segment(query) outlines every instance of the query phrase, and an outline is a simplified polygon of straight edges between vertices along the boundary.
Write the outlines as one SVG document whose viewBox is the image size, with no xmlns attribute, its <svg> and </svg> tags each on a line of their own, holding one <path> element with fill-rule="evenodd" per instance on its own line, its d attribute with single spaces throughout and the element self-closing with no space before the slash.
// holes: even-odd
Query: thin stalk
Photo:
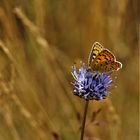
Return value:
<svg viewBox="0 0 140 140">
<path fill-rule="evenodd" d="M 83 118 L 82 127 L 81 132 L 81 136 L 80 140 L 83 140 L 84 136 L 84 132 L 86 119 L 88 107 L 89 101 L 86 101 L 85 106 Z"/>
</svg>

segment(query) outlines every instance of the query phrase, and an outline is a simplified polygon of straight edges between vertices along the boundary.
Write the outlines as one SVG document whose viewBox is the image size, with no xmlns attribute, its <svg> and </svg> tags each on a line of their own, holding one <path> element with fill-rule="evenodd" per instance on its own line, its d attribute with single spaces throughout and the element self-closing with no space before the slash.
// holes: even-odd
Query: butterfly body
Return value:
<svg viewBox="0 0 140 140">
<path fill-rule="evenodd" d="M 100 43 L 96 42 L 95 42 L 92 47 L 89 57 L 88 61 L 89 67 L 90 68 L 94 71 L 102 71 L 100 72 L 107 71 L 105 72 L 114 71 L 118 71 L 122 66 L 122 64 L 118 61 L 116 61 L 116 59 L 114 55 L 107 49 L 103 47 Z"/>
</svg>

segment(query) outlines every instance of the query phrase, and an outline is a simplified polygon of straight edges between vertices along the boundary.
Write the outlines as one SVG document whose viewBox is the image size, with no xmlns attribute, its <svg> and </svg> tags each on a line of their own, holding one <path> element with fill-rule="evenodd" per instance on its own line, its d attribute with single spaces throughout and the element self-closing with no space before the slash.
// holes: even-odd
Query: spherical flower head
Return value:
<svg viewBox="0 0 140 140">
<path fill-rule="evenodd" d="M 84 63 L 83 64 L 82 62 L 81 67 L 78 71 L 77 69 L 74 65 L 72 68 L 72 72 L 71 72 L 73 76 L 75 81 L 72 83 L 73 85 L 74 94 L 86 100 L 98 100 L 105 99 L 107 96 L 109 92 L 109 88 L 113 85 L 112 84 L 113 81 L 111 75 L 113 73 L 109 72 L 103 72 L 93 71 L 86 67 Z"/>
</svg>

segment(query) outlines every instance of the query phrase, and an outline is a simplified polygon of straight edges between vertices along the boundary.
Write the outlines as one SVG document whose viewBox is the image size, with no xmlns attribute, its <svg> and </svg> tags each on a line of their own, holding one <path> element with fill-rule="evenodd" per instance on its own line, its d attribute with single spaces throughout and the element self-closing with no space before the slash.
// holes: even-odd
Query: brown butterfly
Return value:
<svg viewBox="0 0 140 140">
<path fill-rule="evenodd" d="M 89 55 L 88 63 L 90 68 L 94 71 L 102 71 L 100 72 L 105 71 L 105 72 L 114 71 L 118 71 L 121 67 L 122 69 L 122 65 L 121 62 L 117 61 L 116 62 L 116 57 L 107 49 L 103 47 L 100 43 L 96 42 L 95 42 L 92 47 Z"/>
</svg>

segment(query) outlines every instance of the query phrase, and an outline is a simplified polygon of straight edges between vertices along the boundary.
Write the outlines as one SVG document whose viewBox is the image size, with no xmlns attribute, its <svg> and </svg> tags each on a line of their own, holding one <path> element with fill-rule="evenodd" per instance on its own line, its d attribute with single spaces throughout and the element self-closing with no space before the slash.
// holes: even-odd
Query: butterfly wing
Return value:
<svg viewBox="0 0 140 140">
<path fill-rule="evenodd" d="M 117 71 L 122 68 L 122 63 L 118 61 L 116 61 L 112 63 L 112 67 L 111 70 L 116 70 Z"/>
<path fill-rule="evenodd" d="M 122 64 L 120 62 L 116 61 L 111 61 L 113 62 L 109 61 L 107 63 L 105 62 L 99 64 L 94 66 L 93 70 L 99 71 L 102 72 L 117 71 L 122 67 Z"/>
<path fill-rule="evenodd" d="M 94 57 L 93 64 L 99 64 L 105 62 L 111 61 L 115 61 L 117 59 L 115 57 L 109 50 L 105 49 L 99 53 L 96 57 L 95 59 Z"/>
<path fill-rule="evenodd" d="M 116 71 L 120 69 L 122 66 L 120 62 L 116 61 L 116 59 L 114 55 L 107 49 L 104 49 L 103 51 L 98 54 L 91 65 L 92 69 L 98 71 L 105 71 L 109 72 L 107 71 L 112 71 L 116 70 Z"/>
<path fill-rule="evenodd" d="M 88 62 L 89 67 L 90 67 L 94 60 L 98 55 L 98 54 L 104 50 L 104 48 L 99 42 L 95 42 L 92 47 L 89 55 Z"/>
</svg>

